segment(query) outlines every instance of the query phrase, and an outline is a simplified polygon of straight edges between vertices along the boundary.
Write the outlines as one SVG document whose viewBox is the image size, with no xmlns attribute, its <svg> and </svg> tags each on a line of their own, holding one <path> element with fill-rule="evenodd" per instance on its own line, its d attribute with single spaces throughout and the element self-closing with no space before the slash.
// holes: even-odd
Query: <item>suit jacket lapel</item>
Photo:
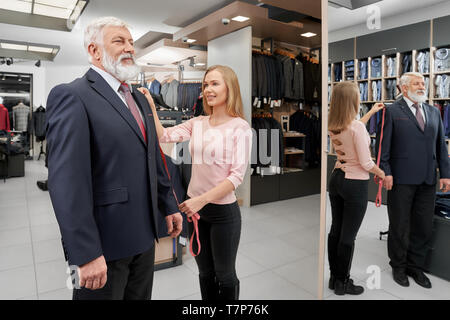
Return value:
<svg viewBox="0 0 450 320">
<path fill-rule="evenodd" d="M 142 114 L 145 124 L 147 136 L 147 141 L 150 142 L 149 139 L 154 136 L 154 131 L 155 133 L 156 129 L 154 129 L 155 125 L 153 119 L 154 118 L 148 118 L 153 116 L 153 114 L 144 95 L 133 90 L 132 94 L 138 106 L 141 110 Z"/>
<path fill-rule="evenodd" d="M 86 77 L 91 83 L 92 88 L 105 98 L 112 106 L 123 118 L 137 135 L 144 145 L 146 145 L 144 139 L 137 123 L 133 116 L 124 103 L 117 95 L 104 79 L 96 72 L 91 69 L 86 73 Z"/>
<path fill-rule="evenodd" d="M 422 130 L 419 125 L 416 118 L 410 109 L 408 105 L 404 99 L 400 99 L 400 107 L 407 115 L 411 120 L 412 121 L 414 122 L 417 127 L 421 132 L 424 132 L 425 130 L 423 131 Z M 426 129 L 426 125 L 425 128 Z"/>
</svg>

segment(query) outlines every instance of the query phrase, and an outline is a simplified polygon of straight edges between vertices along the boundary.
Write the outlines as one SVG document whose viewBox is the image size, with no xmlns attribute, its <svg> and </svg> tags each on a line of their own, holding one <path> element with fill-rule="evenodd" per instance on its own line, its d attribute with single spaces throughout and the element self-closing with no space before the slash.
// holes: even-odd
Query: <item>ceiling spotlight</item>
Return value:
<svg viewBox="0 0 450 320">
<path fill-rule="evenodd" d="M 12 64 L 13 64 L 13 59 L 12 58 L 8 58 L 7 60 L 6 58 L 6 63 L 8 66 Z"/>
<path fill-rule="evenodd" d="M 189 66 L 194 67 L 195 66 L 194 57 L 190 57 L 189 60 L 190 61 Z"/>
<path fill-rule="evenodd" d="M 35 64 L 36 67 L 40 67 L 41 65 L 41 60 L 38 60 Z"/>
<path fill-rule="evenodd" d="M 301 36 L 306 37 L 312 37 L 317 35 L 317 34 L 310 32 L 305 33 L 301 34 Z"/>
<path fill-rule="evenodd" d="M 2 58 L 0 60 L 0 65 L 1 65 L 5 64 L 5 60 L 6 59 Z"/>
<path fill-rule="evenodd" d="M 20 81 L 21 83 L 22 79 L 19 75 L 18 80 L 19 83 Z"/>
<path fill-rule="evenodd" d="M 6 80 L 6 77 L 4 73 L 3 76 L 1 80 L 4 81 Z"/>
<path fill-rule="evenodd" d="M 239 22 L 243 22 L 249 20 L 250 18 L 243 16 L 239 16 L 241 15 L 237 16 L 231 19 L 231 20 Z"/>
</svg>

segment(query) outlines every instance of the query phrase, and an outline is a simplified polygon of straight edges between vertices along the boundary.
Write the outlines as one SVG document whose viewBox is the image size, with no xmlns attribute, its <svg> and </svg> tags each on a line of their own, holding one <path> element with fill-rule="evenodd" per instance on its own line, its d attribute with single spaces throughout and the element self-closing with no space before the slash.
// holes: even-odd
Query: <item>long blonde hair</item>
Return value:
<svg viewBox="0 0 450 320">
<path fill-rule="evenodd" d="M 226 103 L 226 110 L 228 114 L 234 117 L 240 117 L 244 119 L 243 106 L 238 79 L 234 71 L 229 67 L 221 65 L 213 65 L 207 69 L 203 78 L 202 85 L 202 92 L 204 92 L 204 83 L 206 75 L 211 71 L 216 70 L 221 73 L 228 90 L 228 95 Z M 213 107 L 208 105 L 207 100 L 205 94 L 203 94 L 203 107 L 207 115 L 211 115 L 213 112 Z"/>
<path fill-rule="evenodd" d="M 337 133 L 346 129 L 355 118 L 359 111 L 360 99 L 360 93 L 357 84 L 349 81 L 339 83 L 333 87 L 332 95 L 330 105 L 330 109 L 328 117 L 328 130 L 334 133 Z"/>
</svg>

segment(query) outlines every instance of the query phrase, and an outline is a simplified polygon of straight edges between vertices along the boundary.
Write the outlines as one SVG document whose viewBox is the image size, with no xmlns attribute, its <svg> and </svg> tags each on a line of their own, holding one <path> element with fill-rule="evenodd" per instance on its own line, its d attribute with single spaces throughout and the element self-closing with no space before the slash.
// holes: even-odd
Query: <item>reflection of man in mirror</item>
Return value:
<svg viewBox="0 0 450 320">
<path fill-rule="evenodd" d="M 436 169 L 439 168 L 440 178 L 440 187 L 445 192 L 450 189 L 450 166 L 441 117 L 439 110 L 425 103 L 427 99 L 424 77 L 419 73 L 410 72 L 403 75 L 400 80 L 401 90 L 403 97 L 390 106 L 386 108 L 385 120 L 381 150 L 381 158 L 380 167 L 387 173 L 383 184 L 388 191 L 387 203 L 389 219 L 388 253 L 393 271 L 393 279 L 402 286 L 409 286 L 408 274 L 420 285 L 426 288 L 431 288 L 431 282 L 423 272 L 425 260 L 427 254 L 432 233 L 436 186 Z"/>
</svg>

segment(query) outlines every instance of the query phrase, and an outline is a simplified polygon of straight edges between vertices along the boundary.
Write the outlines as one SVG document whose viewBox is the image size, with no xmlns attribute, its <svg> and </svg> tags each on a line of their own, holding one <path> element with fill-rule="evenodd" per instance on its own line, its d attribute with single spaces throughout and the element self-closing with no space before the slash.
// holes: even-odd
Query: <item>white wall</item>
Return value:
<svg viewBox="0 0 450 320">
<path fill-rule="evenodd" d="M 450 15 L 450 1 L 446 1 L 432 6 L 422 8 L 418 10 L 408 11 L 405 4 L 405 12 L 398 15 L 391 16 L 381 15 L 381 30 L 368 30 L 366 23 L 360 24 L 346 28 L 330 32 L 329 31 L 328 37 L 329 43 L 356 37 L 363 35 L 381 31 L 429 20 L 445 16 Z"/>
<path fill-rule="evenodd" d="M 89 66 L 86 62 L 86 65 L 66 65 L 54 64 L 49 62 L 44 65 L 46 76 L 45 90 L 44 94 L 46 100 L 52 88 L 60 84 L 65 83 L 69 83 L 77 78 L 82 77 L 89 67 Z"/>
<path fill-rule="evenodd" d="M 252 48 L 252 30 L 250 26 L 234 32 L 208 42 L 208 67 L 216 64 L 229 66 L 234 70 L 237 75 L 239 81 L 244 109 L 244 114 L 247 121 L 251 124 L 251 80 L 252 56 L 251 52 Z M 237 196 L 243 200 L 243 206 L 250 206 L 250 175 L 248 170 L 243 182 L 236 192 Z"/>
</svg>

